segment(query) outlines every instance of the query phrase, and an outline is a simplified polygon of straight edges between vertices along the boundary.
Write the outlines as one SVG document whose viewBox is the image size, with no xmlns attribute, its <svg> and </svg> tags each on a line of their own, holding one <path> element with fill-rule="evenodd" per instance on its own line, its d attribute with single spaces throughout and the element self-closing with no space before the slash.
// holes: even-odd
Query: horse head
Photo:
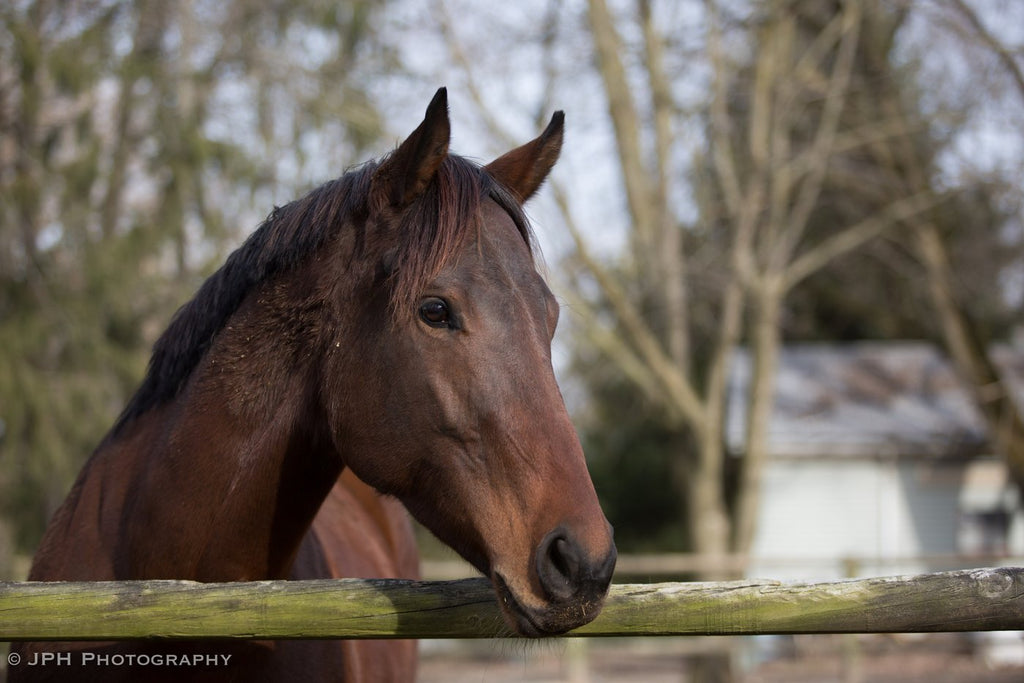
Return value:
<svg viewBox="0 0 1024 683">
<path fill-rule="evenodd" d="M 335 444 L 346 466 L 378 490 L 399 498 L 418 520 L 493 581 L 506 620 L 517 633 L 531 637 L 562 633 L 593 620 L 603 604 L 617 557 L 610 526 L 602 512 L 584 460 L 584 454 L 556 382 L 551 360 L 551 345 L 560 306 L 536 269 L 522 204 L 537 191 L 559 156 L 564 120 L 560 111 L 538 138 L 481 167 L 448 152 L 450 130 L 445 91 L 440 90 L 418 128 L 373 170 L 359 259 L 366 264 L 359 306 L 341 296 L 336 302 L 338 325 L 349 326 L 348 347 L 326 357 L 322 393 Z"/>
</svg>

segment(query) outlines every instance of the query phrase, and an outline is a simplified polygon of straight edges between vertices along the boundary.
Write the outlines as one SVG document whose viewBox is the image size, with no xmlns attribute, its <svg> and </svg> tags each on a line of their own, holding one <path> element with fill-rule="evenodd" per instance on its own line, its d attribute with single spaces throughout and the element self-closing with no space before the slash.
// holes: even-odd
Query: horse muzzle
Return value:
<svg viewBox="0 0 1024 683">
<path fill-rule="evenodd" d="M 535 566 L 537 581 L 543 593 L 544 600 L 538 604 L 530 604 L 517 596 L 500 573 L 494 573 L 493 580 L 503 612 L 513 629 L 521 636 L 539 637 L 560 635 L 591 622 L 602 610 L 616 563 L 617 553 L 613 543 L 609 543 L 608 550 L 597 558 L 590 557 L 568 531 L 558 528 L 547 534 L 536 549 Z"/>
</svg>

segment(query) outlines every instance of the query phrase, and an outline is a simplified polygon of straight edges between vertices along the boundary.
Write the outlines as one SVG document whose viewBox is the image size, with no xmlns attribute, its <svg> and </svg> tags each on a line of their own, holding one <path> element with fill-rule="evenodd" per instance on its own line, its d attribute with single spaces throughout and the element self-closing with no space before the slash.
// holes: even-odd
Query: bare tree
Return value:
<svg viewBox="0 0 1024 683">
<path fill-rule="evenodd" d="M 718 4 L 705 2 L 711 73 L 710 156 L 722 219 L 717 229 L 723 231 L 725 280 L 719 293 L 717 328 L 706 368 L 697 367 L 687 354 L 694 331 L 685 311 L 686 291 L 678 282 L 688 270 L 679 221 L 665 220 L 673 208 L 657 201 L 669 180 L 658 175 L 667 166 L 659 158 L 646 164 L 636 161 L 644 152 L 629 131 L 638 117 L 632 112 L 613 20 L 603 0 L 592 0 L 589 5 L 595 48 L 608 95 L 632 221 L 638 233 L 636 259 L 652 264 L 649 288 L 656 288 L 664 314 L 672 319 L 660 330 L 654 330 L 631 304 L 620 287 L 589 253 L 581 235 L 576 242 L 578 257 L 596 281 L 629 338 L 624 344 L 598 329 L 598 315 L 588 315 L 591 336 L 631 376 L 693 434 L 697 453 L 685 483 L 695 551 L 711 555 L 748 552 L 754 533 L 780 339 L 781 314 L 787 294 L 804 279 L 898 223 L 942 201 L 935 193 L 906 193 L 860 221 L 835 228 L 826 239 L 807 240 L 808 227 L 829 170 L 838 156 L 899 133 L 895 126 L 851 127 L 846 111 L 854 66 L 866 22 L 877 22 L 881 9 L 873 2 L 762 2 L 755 23 L 756 56 L 750 77 L 737 81 L 735 65 L 728 62 Z M 724 417 L 729 364 L 737 347 L 746 340 L 751 350 L 755 367 L 749 393 L 744 454 L 740 462 L 735 511 L 730 515 L 725 489 Z M 666 38 L 644 22 L 651 16 L 647 3 L 638 3 L 636 16 L 642 25 L 646 53 L 658 55 Z M 667 75 L 658 71 L 659 60 L 646 59 L 654 122 L 659 120 L 658 106 L 672 107 L 656 94 Z M 658 141 L 656 151 L 672 150 L 671 141 Z"/>
<path fill-rule="evenodd" d="M 1024 412 L 990 355 L 990 341 L 980 331 L 983 327 L 972 313 L 970 304 L 959 286 L 959 279 L 951 262 L 947 232 L 940 228 L 941 218 L 931 210 L 907 217 L 905 223 L 910 232 L 914 251 L 922 266 L 944 346 L 986 424 L 993 448 L 1004 458 L 1015 483 L 1024 491 Z M 870 151 L 877 164 L 887 172 L 889 186 L 894 193 L 935 194 L 937 168 L 915 143 L 914 126 L 903 95 L 891 82 L 882 81 L 876 93 L 879 108 L 899 127 L 899 134 L 891 145 L 873 144 Z M 975 8 L 963 0 L 948 0 L 955 18 L 939 15 L 940 21 L 945 22 L 969 42 L 975 42 L 993 55 L 1005 76 L 1016 99 L 1024 100 L 1024 71 L 1012 51 L 989 30 Z M 885 56 L 869 52 L 867 58 L 878 63 Z"/>
</svg>

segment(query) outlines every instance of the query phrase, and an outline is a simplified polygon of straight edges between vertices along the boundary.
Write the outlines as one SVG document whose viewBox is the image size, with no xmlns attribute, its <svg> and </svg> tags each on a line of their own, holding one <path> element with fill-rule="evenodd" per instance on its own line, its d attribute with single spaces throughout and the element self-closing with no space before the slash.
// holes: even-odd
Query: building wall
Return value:
<svg viewBox="0 0 1024 683">
<path fill-rule="evenodd" d="M 766 467 L 757 531 L 752 551 L 751 576 L 804 580 L 828 580 L 854 575 L 864 576 L 922 572 L 937 568 L 918 561 L 892 562 L 894 558 L 954 555 L 957 551 L 959 497 L 964 467 L 957 465 L 935 465 L 919 460 L 839 458 L 835 459 L 796 458 L 773 460 Z M 848 558 L 858 561 L 854 567 L 843 561 Z"/>
</svg>

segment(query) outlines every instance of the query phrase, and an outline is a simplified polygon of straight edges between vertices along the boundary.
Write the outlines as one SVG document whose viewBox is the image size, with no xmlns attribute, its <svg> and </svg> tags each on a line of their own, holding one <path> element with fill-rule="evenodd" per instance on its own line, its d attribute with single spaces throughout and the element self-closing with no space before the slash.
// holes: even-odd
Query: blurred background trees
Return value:
<svg viewBox="0 0 1024 683">
<path fill-rule="evenodd" d="M 946 347 L 963 375 L 978 388 L 977 400 L 992 425 L 1006 425 L 1003 452 L 1012 459 L 1024 444 L 1019 415 L 1007 390 L 992 393 L 1007 400 L 982 398 L 981 388 L 998 386 L 999 379 L 984 350 L 992 339 L 1006 339 L 1021 310 L 1006 298 L 1005 276 L 1019 267 L 1019 197 L 1014 196 L 1015 175 L 951 179 L 939 162 L 970 115 L 963 100 L 925 99 L 920 55 L 901 53 L 899 40 L 915 8 L 910 3 L 809 1 L 752 3 L 749 14 L 728 14 L 724 5 L 704 4 L 709 103 L 692 121 L 704 132 L 688 173 L 667 177 L 677 145 L 670 124 L 676 111 L 659 57 L 670 36 L 651 21 L 649 3 L 637 3 L 634 13 L 592 23 L 611 117 L 644 120 L 655 138 L 645 145 L 615 129 L 622 173 L 636 176 L 627 209 L 634 238 L 624 262 L 631 272 L 614 276 L 588 254 L 582 240 L 574 257 L 581 276 L 596 281 L 599 299 L 577 304 L 587 308 L 584 339 L 596 348 L 578 357 L 599 398 L 611 383 L 632 375 L 631 392 L 646 408 L 637 411 L 620 402 L 630 394 L 612 391 L 592 427 L 596 434 L 591 453 L 612 473 L 634 464 L 633 438 L 602 439 L 617 413 L 638 433 L 670 435 L 678 451 L 663 482 L 685 506 L 676 513 L 686 548 L 709 556 L 748 552 L 753 534 L 778 352 L 782 341 L 929 338 Z M 743 452 L 727 458 L 724 431 L 730 359 L 739 344 L 750 348 L 754 364 Z M 643 79 L 629 87 L 615 84 L 628 50 L 603 51 L 597 33 L 631 24 L 642 39 L 633 58 L 647 69 Z M 697 215 L 686 221 L 666 188 L 686 182 L 696 199 Z M 603 2 L 596 0 L 589 5 L 591 18 L 608 12 Z M 586 372 L 611 360 L 617 371 Z"/>
<path fill-rule="evenodd" d="M 1020 267 L 1020 251 L 1006 250 L 1007 236 L 1019 226 L 1020 197 L 1012 197 L 1014 176 L 965 177 L 953 184 L 938 163 L 955 138 L 955 128 L 970 116 L 962 100 L 924 102 L 920 55 L 900 54 L 898 41 L 916 9 L 908 3 L 809 1 L 756 3 L 750 15 L 729 15 L 714 3 L 705 4 L 711 98 L 702 118 L 704 146 L 696 154 L 691 177 L 700 212 L 691 225 L 670 225 L 692 242 L 673 252 L 656 241 L 660 259 L 678 258 L 686 292 L 701 292 L 682 315 L 672 302 L 672 269 L 645 268 L 637 273 L 655 313 L 642 316 L 658 339 L 670 363 L 635 357 L 663 382 L 669 367 L 691 386 L 701 410 L 683 408 L 677 430 L 691 436 L 675 462 L 682 475 L 671 479 L 677 499 L 691 502 L 680 514 L 692 549 L 709 554 L 748 552 L 753 533 L 778 351 L 781 341 L 928 338 L 948 348 L 962 370 L 980 387 L 999 382 L 984 351 L 989 340 L 1007 337 L 1020 311 L 1006 299 L 1006 272 Z M 740 343 L 751 350 L 755 370 L 749 393 L 744 453 L 725 457 L 723 427 L 730 355 Z M 1020 420 L 1010 399 L 992 410 L 994 425 Z M 689 357 L 673 351 L 672 334 L 691 340 L 678 347 L 703 350 Z M 618 312 L 622 336 L 636 335 L 636 320 Z M 621 466 L 629 462 L 628 450 L 610 454 Z M 1005 444 L 1024 444 L 1019 431 Z"/>
<path fill-rule="evenodd" d="M 335 176 L 380 138 L 384 123 L 365 86 L 378 74 L 392 71 L 392 58 L 374 33 L 382 3 L 302 1 L 270 4 L 252 1 L 168 3 L 154 0 L 65 2 L 40 0 L 5 4 L 0 11 L 0 512 L 12 524 L 20 549 L 30 552 L 84 460 L 98 443 L 141 378 L 150 346 L 173 312 L 276 203 L 283 203 L 320 178 Z"/>
<path fill-rule="evenodd" d="M 1001 425 L 1004 455 L 1022 461 L 1020 417 L 983 352 L 990 340 L 1011 340 L 1024 305 L 1022 213 L 1021 35 L 999 29 L 1024 24 L 1017 4 L 989 1 L 778 0 L 663 2 L 651 0 L 541 0 L 483 5 L 465 0 L 277 3 L 35 0 L 0 8 L 0 502 L 23 551 L 30 552 L 47 518 L 140 379 L 151 343 L 175 310 L 272 207 L 388 148 L 417 118 L 437 85 L 450 86 L 456 150 L 485 156 L 532 137 L 555 108 L 568 110 L 568 142 L 550 187 L 531 208 L 546 247 L 548 272 L 565 306 L 557 359 L 602 498 L 622 549 L 694 550 L 712 556 L 744 552 L 753 533 L 774 369 L 780 344 L 796 340 L 931 339 L 948 349 L 990 423 Z M 731 358 L 738 347 L 749 348 L 755 361 L 743 453 L 727 452 L 724 429 Z"/>
</svg>

